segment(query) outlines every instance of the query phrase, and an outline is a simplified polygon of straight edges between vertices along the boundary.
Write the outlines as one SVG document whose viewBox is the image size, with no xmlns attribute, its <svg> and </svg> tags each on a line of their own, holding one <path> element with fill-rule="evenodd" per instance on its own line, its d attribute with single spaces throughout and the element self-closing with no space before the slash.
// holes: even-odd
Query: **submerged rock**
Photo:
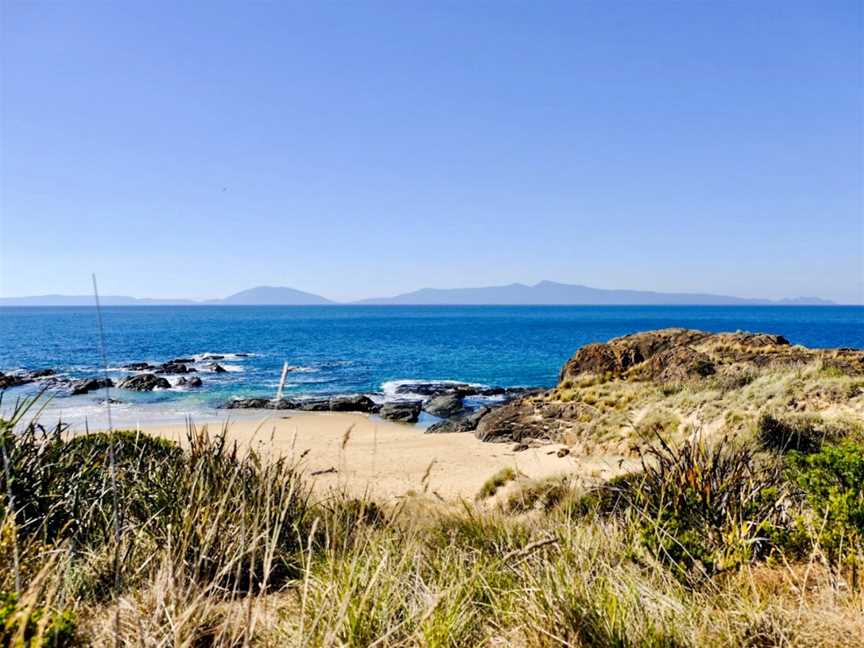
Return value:
<svg viewBox="0 0 864 648">
<path fill-rule="evenodd" d="M 151 373 L 146 373 L 128 377 L 120 381 L 118 388 L 137 391 L 151 391 L 157 388 L 167 389 L 171 387 L 170 383 L 164 378 Z"/>
<path fill-rule="evenodd" d="M 422 401 L 392 401 L 383 404 L 379 412 L 380 416 L 388 420 L 409 423 L 413 423 L 418 420 L 422 406 Z"/>
<path fill-rule="evenodd" d="M 133 371 L 144 371 L 156 369 L 157 367 L 149 363 L 145 362 L 134 362 L 124 365 L 123 364 L 123 368 Z"/>
<path fill-rule="evenodd" d="M 108 387 L 114 387 L 114 382 L 110 379 L 91 378 L 72 382 L 70 386 L 70 395 L 82 395 L 94 391 Z"/>
<path fill-rule="evenodd" d="M 184 374 L 189 372 L 189 370 L 185 364 L 177 363 L 172 361 L 172 362 L 163 363 L 156 368 L 155 373 L 160 374 L 167 374 L 171 375 L 176 374 Z"/>
<path fill-rule="evenodd" d="M 217 363 L 210 363 L 212 364 L 208 365 L 210 370 L 215 373 L 225 373 L 227 370 L 223 367 Z"/>
<path fill-rule="evenodd" d="M 175 359 L 170 361 L 171 364 L 191 364 L 195 362 L 194 358 L 177 358 Z"/>
<path fill-rule="evenodd" d="M 191 376 L 186 382 L 186 387 L 196 388 L 201 387 L 203 383 L 201 378 L 195 376 Z"/>
</svg>

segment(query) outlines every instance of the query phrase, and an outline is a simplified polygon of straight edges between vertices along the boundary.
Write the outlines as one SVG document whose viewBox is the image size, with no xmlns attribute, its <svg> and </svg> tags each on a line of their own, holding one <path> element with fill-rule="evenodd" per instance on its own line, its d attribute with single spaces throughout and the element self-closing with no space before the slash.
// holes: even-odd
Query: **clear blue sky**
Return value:
<svg viewBox="0 0 864 648">
<path fill-rule="evenodd" d="M 287 285 L 339 299 L 392 294 L 425 286 L 450 287 L 553 280 L 613 288 L 695 291 L 770 297 L 813 295 L 845 302 L 861 302 L 864 285 L 862 215 L 862 11 L 860 2 L 474 2 L 118 2 L 2 2 L 2 195 L 0 199 L 0 295 L 87 294 L 90 272 L 98 273 L 103 294 L 211 298 L 259 284 Z"/>
</svg>

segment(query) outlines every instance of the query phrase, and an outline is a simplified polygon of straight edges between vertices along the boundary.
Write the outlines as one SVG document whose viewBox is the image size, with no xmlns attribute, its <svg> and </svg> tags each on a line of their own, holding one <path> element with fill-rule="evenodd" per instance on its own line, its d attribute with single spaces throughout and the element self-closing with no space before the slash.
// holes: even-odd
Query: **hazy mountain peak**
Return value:
<svg viewBox="0 0 864 648">
<path fill-rule="evenodd" d="M 223 299 L 213 300 L 207 303 L 217 303 L 235 305 L 319 305 L 334 303 L 329 300 L 318 295 L 287 287 L 265 286 L 259 286 L 238 292 Z"/>
</svg>

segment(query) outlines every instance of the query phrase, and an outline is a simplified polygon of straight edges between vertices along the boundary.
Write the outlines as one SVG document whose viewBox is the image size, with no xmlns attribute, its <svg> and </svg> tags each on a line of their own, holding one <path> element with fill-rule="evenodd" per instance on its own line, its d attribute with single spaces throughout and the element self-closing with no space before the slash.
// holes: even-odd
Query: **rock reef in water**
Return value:
<svg viewBox="0 0 864 648">
<path fill-rule="evenodd" d="M 151 391 L 157 388 L 164 389 L 169 389 L 171 385 L 166 378 L 149 373 L 146 373 L 128 377 L 120 381 L 117 387 L 123 389 L 137 391 Z"/>
</svg>

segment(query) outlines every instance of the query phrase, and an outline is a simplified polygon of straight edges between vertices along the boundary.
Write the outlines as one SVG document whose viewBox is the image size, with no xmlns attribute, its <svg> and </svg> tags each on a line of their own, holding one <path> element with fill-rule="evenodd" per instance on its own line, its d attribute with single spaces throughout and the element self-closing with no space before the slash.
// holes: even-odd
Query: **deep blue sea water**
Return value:
<svg viewBox="0 0 864 648">
<path fill-rule="evenodd" d="M 313 307 L 222 306 L 152 307 L 105 307 L 103 311 L 108 363 L 116 377 L 123 374 L 113 369 L 134 361 L 162 362 L 180 356 L 224 353 L 226 374 L 200 373 L 206 388 L 194 392 L 175 389 L 143 394 L 115 390 L 114 397 L 126 403 L 115 408 L 115 416 L 136 418 L 146 415 L 173 417 L 213 414 L 213 407 L 233 396 L 274 396 L 283 362 L 299 368 L 289 374 L 285 394 L 305 394 L 391 391 L 394 381 L 446 379 L 501 386 L 551 386 L 562 364 L 581 345 L 637 331 L 676 326 L 712 331 L 743 330 L 784 334 L 791 342 L 813 347 L 864 347 L 864 307 L 707 307 L 625 306 L 531 307 L 335 306 Z M 97 375 L 100 365 L 96 314 L 93 308 L 6 308 L 0 308 L 0 371 L 50 367 L 77 377 Z M 56 397 L 51 406 L 68 418 L 100 415 L 96 403 L 103 393 L 77 397 Z M 16 393 L 33 391 L 33 387 L 11 390 L 4 398 L 6 408 Z"/>
</svg>

